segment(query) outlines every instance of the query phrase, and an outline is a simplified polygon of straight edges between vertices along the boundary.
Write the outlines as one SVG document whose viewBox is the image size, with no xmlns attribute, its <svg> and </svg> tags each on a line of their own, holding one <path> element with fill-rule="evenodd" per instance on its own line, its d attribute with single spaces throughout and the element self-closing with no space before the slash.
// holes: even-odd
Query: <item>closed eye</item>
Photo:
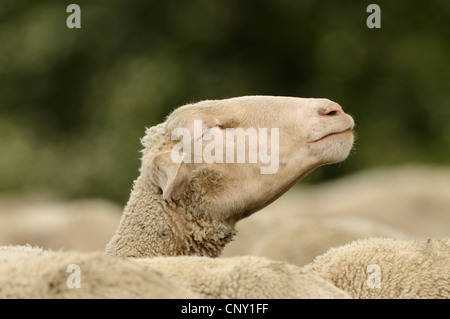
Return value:
<svg viewBox="0 0 450 319">
<path fill-rule="evenodd" d="M 209 132 L 215 127 L 216 127 L 222 130 L 226 128 L 226 126 L 222 124 L 216 124 L 216 125 L 208 127 L 205 131 L 206 132 L 204 133 Z"/>
<path fill-rule="evenodd" d="M 218 128 L 222 130 L 224 127 L 220 124 L 216 124 L 218 125 L 211 126 L 206 128 L 201 137 L 204 138 L 202 137 L 210 135 L 212 130 L 217 127 Z"/>
<path fill-rule="evenodd" d="M 223 130 L 227 128 L 232 127 L 232 126 L 225 124 L 215 124 L 215 125 L 207 127 L 201 136 L 202 137 L 196 138 L 198 139 L 203 138 L 206 134 L 206 136 L 210 134 L 212 129 L 216 127 L 220 129 L 221 130 Z"/>
</svg>

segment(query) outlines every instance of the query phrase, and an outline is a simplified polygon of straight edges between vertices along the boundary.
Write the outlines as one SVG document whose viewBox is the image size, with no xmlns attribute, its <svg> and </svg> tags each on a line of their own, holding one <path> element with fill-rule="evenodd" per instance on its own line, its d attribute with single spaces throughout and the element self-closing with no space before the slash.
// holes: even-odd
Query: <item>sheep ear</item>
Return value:
<svg viewBox="0 0 450 319">
<path fill-rule="evenodd" d="M 176 163 L 171 159 L 171 152 L 164 152 L 153 157 L 147 167 L 147 172 L 153 183 L 161 188 L 163 192 L 163 198 L 166 200 L 170 198 L 176 199 L 180 199 L 189 184 L 191 175 L 187 166 L 184 162 Z"/>
</svg>

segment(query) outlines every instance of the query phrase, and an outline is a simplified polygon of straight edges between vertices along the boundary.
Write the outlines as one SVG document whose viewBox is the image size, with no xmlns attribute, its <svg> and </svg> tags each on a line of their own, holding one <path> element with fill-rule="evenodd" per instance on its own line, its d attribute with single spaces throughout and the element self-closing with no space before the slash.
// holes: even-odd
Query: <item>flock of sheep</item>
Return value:
<svg viewBox="0 0 450 319">
<path fill-rule="evenodd" d="M 334 103 L 329 100 L 270 97 L 244 97 L 218 101 L 208 101 L 182 107 L 174 111 L 164 123 L 148 129 L 142 141 L 144 146 L 141 169 L 122 216 L 120 207 L 104 201 L 77 201 L 68 203 L 46 200 L 5 198 L 0 201 L 0 245 L 0 273 L 0 298 L 450 298 L 450 213 L 450 170 L 411 166 L 398 169 L 381 169 L 365 172 L 323 185 L 287 190 L 317 166 L 344 161 L 350 151 L 354 138 L 345 129 L 354 122 Z M 260 175 L 258 164 L 174 163 L 166 158 L 175 141 L 170 138 L 175 127 L 189 127 L 199 117 L 209 127 L 279 127 L 290 134 L 280 134 L 280 168 L 278 174 Z M 80 270 L 79 287 L 70 287 L 71 265 Z"/>
</svg>

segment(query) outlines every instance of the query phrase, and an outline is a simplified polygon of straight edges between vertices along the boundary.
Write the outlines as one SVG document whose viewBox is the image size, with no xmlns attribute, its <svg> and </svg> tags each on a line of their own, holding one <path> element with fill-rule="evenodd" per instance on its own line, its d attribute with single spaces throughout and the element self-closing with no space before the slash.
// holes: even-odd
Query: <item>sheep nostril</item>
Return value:
<svg viewBox="0 0 450 319">
<path fill-rule="evenodd" d="M 340 106 L 336 105 L 332 106 L 326 108 L 323 108 L 319 109 L 319 114 L 323 116 L 333 116 L 338 115 L 342 113 L 343 113 L 342 109 Z"/>
</svg>

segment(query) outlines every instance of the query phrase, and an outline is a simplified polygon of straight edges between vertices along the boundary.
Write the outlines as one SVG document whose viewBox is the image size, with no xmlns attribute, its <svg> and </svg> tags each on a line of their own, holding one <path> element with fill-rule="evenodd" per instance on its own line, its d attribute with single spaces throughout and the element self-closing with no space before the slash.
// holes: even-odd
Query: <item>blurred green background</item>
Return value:
<svg viewBox="0 0 450 319">
<path fill-rule="evenodd" d="M 398 1 L 290 1 L 286 0 L 218 1 L 209 0 L 181 1 L 118 0 L 100 1 L 71 0 L 61 1 L 0 0 L 0 192 L 48 190 L 66 198 L 87 197 L 104 197 L 123 204 L 128 198 L 132 182 L 137 176 L 140 163 L 140 144 L 145 128 L 163 121 L 166 115 L 177 106 L 205 99 L 216 99 L 255 94 L 329 98 L 341 104 L 356 120 L 358 137 L 353 155 L 342 164 L 320 168 L 307 177 L 304 183 L 316 183 L 375 166 L 408 163 L 450 164 L 450 0 L 424 2 Z M 381 29 L 368 29 L 366 7 L 373 2 L 381 6 Z M 68 29 L 66 8 L 71 2 L 81 6 L 81 29 Z"/>
</svg>

